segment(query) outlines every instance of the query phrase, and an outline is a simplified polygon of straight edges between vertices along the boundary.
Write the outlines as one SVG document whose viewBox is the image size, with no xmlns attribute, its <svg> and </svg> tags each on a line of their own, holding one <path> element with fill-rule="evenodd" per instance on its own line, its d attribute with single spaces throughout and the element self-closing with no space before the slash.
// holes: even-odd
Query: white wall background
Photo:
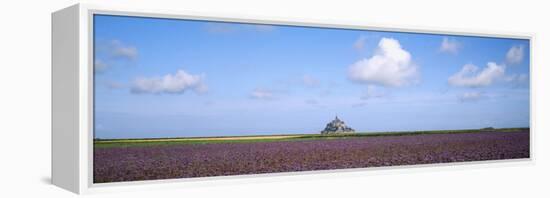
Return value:
<svg viewBox="0 0 550 198">
<path fill-rule="evenodd" d="M 550 45 L 549 6 L 543 1 L 528 0 L 516 1 L 501 0 L 496 1 L 463 0 L 446 2 L 439 0 L 381 0 L 375 1 L 355 0 L 340 0 L 328 2 L 317 0 L 271 0 L 267 1 L 249 0 L 216 1 L 210 0 L 122 0 L 100 1 L 84 1 L 85 2 L 134 8 L 170 10 L 186 10 L 210 13 L 235 13 L 259 16 L 297 18 L 365 23 L 416 27 L 422 29 L 431 27 L 478 31 L 533 33 L 537 36 L 533 46 L 532 76 L 533 108 L 533 122 L 536 158 L 534 165 L 502 164 L 498 166 L 473 166 L 424 168 L 391 170 L 302 176 L 278 177 L 274 179 L 264 178 L 223 183 L 214 185 L 210 182 L 204 182 L 202 187 L 187 189 L 170 188 L 159 190 L 143 190 L 120 193 L 93 195 L 97 197 L 309 197 L 392 197 L 482 197 L 549 197 L 548 183 L 550 164 L 549 122 L 550 98 L 548 92 L 549 59 Z M 51 13 L 80 1 L 68 0 L 31 1 L 20 0 L 16 1 L 2 1 L 0 8 L 0 180 L 0 197 L 71 197 L 75 195 L 49 184 L 50 176 L 50 101 L 50 59 Z"/>
</svg>

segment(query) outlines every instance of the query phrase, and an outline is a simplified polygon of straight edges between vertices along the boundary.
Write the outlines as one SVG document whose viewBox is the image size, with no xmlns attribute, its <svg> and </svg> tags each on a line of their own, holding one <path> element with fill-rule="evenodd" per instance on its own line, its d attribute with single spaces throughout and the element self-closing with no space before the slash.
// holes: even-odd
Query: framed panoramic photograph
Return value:
<svg viewBox="0 0 550 198">
<path fill-rule="evenodd" d="M 76 192 L 98 185 L 107 185 L 111 183 L 194 178 L 353 169 L 364 170 L 375 167 L 404 167 L 418 165 L 527 159 L 531 158 L 530 89 L 530 36 L 464 33 L 437 31 L 269 20 L 226 18 L 202 16 L 108 10 L 77 6 L 53 14 L 53 107 L 53 183 Z"/>
</svg>

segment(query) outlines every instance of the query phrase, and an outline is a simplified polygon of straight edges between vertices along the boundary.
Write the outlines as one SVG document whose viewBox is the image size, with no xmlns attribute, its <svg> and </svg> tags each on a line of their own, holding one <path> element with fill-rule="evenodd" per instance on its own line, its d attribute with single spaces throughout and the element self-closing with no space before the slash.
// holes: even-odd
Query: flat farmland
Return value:
<svg viewBox="0 0 550 198">
<path fill-rule="evenodd" d="M 404 132 L 362 133 L 347 135 L 288 135 L 266 136 L 224 137 L 153 139 L 99 140 L 94 141 L 93 167 L 94 183 L 199 177 L 303 171 L 407 165 L 509 159 L 530 158 L 529 128 L 515 129 Z"/>
</svg>

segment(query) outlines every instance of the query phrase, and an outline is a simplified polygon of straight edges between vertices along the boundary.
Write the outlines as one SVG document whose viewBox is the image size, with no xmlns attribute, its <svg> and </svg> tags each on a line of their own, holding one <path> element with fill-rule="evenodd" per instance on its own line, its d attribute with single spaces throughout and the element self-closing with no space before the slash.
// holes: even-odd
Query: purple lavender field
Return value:
<svg viewBox="0 0 550 198">
<path fill-rule="evenodd" d="M 530 156 L 530 143 L 529 129 L 521 129 L 510 132 L 492 131 L 484 131 L 465 133 L 442 133 L 398 135 L 368 136 L 300 139 L 271 141 L 248 141 L 240 142 L 222 141 L 210 143 L 201 142 L 180 144 L 157 144 L 101 146 L 95 145 L 94 150 L 94 183 L 163 179 L 217 176 L 302 171 L 354 168 L 457 162 L 526 158 Z"/>
</svg>

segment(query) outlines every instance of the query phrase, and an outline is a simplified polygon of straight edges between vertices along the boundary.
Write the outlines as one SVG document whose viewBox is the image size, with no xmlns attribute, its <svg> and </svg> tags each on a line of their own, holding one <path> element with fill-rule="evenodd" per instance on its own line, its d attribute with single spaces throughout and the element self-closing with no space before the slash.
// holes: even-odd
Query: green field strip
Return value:
<svg viewBox="0 0 550 198">
<path fill-rule="evenodd" d="M 443 130 L 421 131 L 380 132 L 367 132 L 359 133 L 341 134 L 323 135 L 319 134 L 281 135 L 253 136 L 238 136 L 216 137 L 203 137 L 181 138 L 160 138 L 138 139 L 118 139 L 98 140 L 94 140 L 94 148 L 132 147 L 137 146 L 165 146 L 187 144 L 204 144 L 227 143 L 243 143 L 266 142 L 289 141 L 325 140 L 336 139 L 377 137 L 382 136 L 396 136 L 411 135 L 434 134 L 470 133 L 487 132 L 514 132 L 529 131 L 529 128 L 505 128 L 501 129 L 477 129 L 455 130 Z"/>
</svg>

